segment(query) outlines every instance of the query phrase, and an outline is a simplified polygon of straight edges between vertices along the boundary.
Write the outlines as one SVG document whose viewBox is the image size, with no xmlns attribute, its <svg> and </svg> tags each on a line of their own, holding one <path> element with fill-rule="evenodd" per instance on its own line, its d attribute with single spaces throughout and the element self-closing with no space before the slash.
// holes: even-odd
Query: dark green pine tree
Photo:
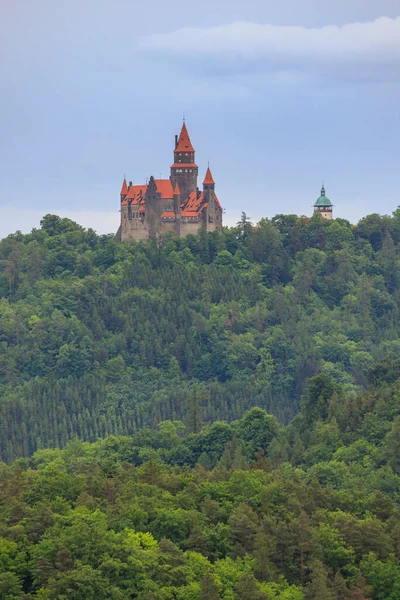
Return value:
<svg viewBox="0 0 400 600">
<path fill-rule="evenodd" d="M 203 423 L 203 413 L 201 404 L 209 399 L 209 395 L 205 387 L 195 382 L 191 387 L 187 401 L 187 404 L 185 422 L 188 433 L 197 433 L 202 429 Z"/>
</svg>

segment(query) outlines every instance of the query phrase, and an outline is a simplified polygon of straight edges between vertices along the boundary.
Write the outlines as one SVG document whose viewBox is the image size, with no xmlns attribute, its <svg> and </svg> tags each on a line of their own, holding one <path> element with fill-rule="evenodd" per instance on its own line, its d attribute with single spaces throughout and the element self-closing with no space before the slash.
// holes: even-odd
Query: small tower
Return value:
<svg viewBox="0 0 400 600">
<path fill-rule="evenodd" d="M 329 199 L 326 195 L 324 184 L 321 189 L 321 194 L 317 201 L 315 202 L 314 207 L 314 213 L 318 213 L 321 217 L 325 219 L 332 220 L 333 218 L 333 205 Z"/>
<path fill-rule="evenodd" d="M 123 182 L 121 189 L 120 196 L 121 203 L 125 199 L 128 193 L 128 188 L 125 176 Z"/>
<path fill-rule="evenodd" d="M 180 210 L 181 203 L 181 199 L 180 201 L 181 196 L 179 186 L 176 182 L 173 192 L 173 207 L 175 215 L 175 232 L 178 237 L 181 235 L 181 208 Z"/>
<path fill-rule="evenodd" d="M 179 186 L 182 202 L 186 200 L 191 193 L 196 192 L 197 186 L 198 168 L 195 162 L 195 151 L 191 143 L 189 135 L 184 120 L 180 135 L 175 137 L 174 162 L 171 168 L 171 181 L 174 188 L 177 183 Z"/>
<path fill-rule="evenodd" d="M 203 200 L 205 205 L 207 205 L 206 210 L 204 216 L 206 221 L 205 226 L 206 231 L 212 231 L 216 229 L 216 217 L 215 194 L 215 183 L 211 173 L 209 166 L 203 183 Z"/>
<path fill-rule="evenodd" d="M 158 238 L 160 233 L 161 217 L 161 195 L 157 189 L 157 185 L 153 176 L 151 176 L 148 183 L 145 198 L 145 205 L 146 209 L 145 212 L 146 216 L 145 217 L 148 230 L 148 234 L 149 238 Z"/>
</svg>

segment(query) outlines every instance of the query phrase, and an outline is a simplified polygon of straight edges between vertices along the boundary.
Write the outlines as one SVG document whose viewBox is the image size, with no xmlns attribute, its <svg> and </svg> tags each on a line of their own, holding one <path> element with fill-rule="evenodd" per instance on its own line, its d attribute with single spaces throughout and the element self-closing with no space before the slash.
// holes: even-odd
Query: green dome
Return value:
<svg viewBox="0 0 400 600">
<path fill-rule="evenodd" d="M 321 195 L 315 203 L 314 206 L 317 207 L 324 207 L 333 206 L 331 202 L 327 196 L 326 195 L 324 186 L 322 186 L 321 193 Z"/>
</svg>

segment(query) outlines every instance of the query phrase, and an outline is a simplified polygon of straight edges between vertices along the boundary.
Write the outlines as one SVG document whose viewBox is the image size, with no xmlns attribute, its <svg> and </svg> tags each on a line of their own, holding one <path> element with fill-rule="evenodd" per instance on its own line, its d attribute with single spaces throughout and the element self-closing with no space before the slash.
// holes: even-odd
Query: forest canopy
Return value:
<svg viewBox="0 0 400 600">
<path fill-rule="evenodd" d="M 111 236 L 99 236 L 69 220 L 47 214 L 38 230 L 10 235 L 0 242 L 0 599 L 9 600 L 398 600 L 400 596 L 400 362 L 399 356 L 400 210 L 389 217 L 370 215 L 354 226 L 343 220 L 328 221 L 280 215 L 253 226 L 245 214 L 236 228 L 178 239 L 168 235 L 146 243 L 120 244 Z"/>
<path fill-rule="evenodd" d="M 204 422 L 237 420 L 254 405 L 265 409 L 286 424 L 297 414 L 307 379 L 320 373 L 328 376 L 350 394 L 366 387 L 369 369 L 381 361 L 399 353 L 400 208 L 390 216 L 368 215 L 355 226 L 344 220 L 324 221 L 317 215 L 310 219 L 282 214 L 253 226 L 245 214 L 236 228 L 177 239 L 168 234 L 156 241 L 121 244 L 113 236 L 97 235 L 68 219 L 45 215 L 40 228 L 25 235 L 18 232 L 0 241 L 0 458 L 8 462 L 19 456 L 29 456 L 39 448 L 62 447 L 74 437 L 89 441 L 112 434 L 129 435 L 143 426 L 153 427 L 167 419 L 188 421 L 193 386 L 201 388 L 198 400 Z"/>
</svg>

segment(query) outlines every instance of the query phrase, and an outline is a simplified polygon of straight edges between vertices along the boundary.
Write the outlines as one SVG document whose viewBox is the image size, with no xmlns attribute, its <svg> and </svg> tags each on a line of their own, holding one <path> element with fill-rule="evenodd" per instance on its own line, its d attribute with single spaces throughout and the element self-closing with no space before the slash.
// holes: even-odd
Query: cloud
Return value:
<svg viewBox="0 0 400 600">
<path fill-rule="evenodd" d="M 193 66 L 216 75 L 253 71 L 284 72 L 292 74 L 298 71 L 321 75 L 340 75 L 346 79 L 349 75 L 358 79 L 393 81 L 400 81 L 400 17 L 394 19 L 383 17 L 371 22 L 347 24 L 341 27 L 335 26 L 327 26 L 319 28 L 307 28 L 299 26 L 278 26 L 245 22 L 238 22 L 205 29 L 195 28 L 184 28 L 173 32 L 142 37 L 138 42 L 138 47 L 142 52 L 155 53 L 162 58 Z"/>
</svg>

